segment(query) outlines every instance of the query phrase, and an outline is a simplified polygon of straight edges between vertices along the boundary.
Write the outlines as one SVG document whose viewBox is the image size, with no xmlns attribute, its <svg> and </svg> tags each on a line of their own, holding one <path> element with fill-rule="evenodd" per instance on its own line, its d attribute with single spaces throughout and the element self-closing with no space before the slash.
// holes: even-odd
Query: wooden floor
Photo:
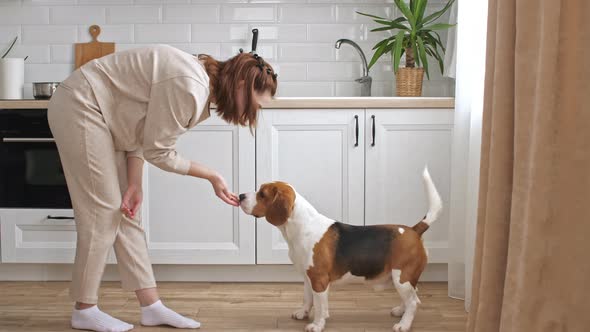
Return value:
<svg viewBox="0 0 590 332">
<path fill-rule="evenodd" d="M 202 323 L 201 331 L 303 331 L 307 322 L 291 320 L 290 313 L 302 303 L 302 285 L 289 283 L 159 283 L 160 292 L 165 304 L 183 314 L 196 319 Z M 68 297 L 68 282 L 0 282 L 0 331 L 72 331 L 69 326 L 72 304 Z M 332 286 L 330 294 L 330 317 L 325 331 L 363 331 L 367 332 L 390 331 L 397 318 L 390 316 L 390 309 L 400 301 L 394 289 L 374 292 L 370 287 L 360 284 Z M 419 295 L 422 303 L 415 318 L 412 331 L 445 332 L 464 331 L 466 315 L 463 309 L 464 302 L 447 297 L 447 283 L 419 283 Z M 136 326 L 133 331 L 173 331 L 165 327 L 140 327 L 139 322 L 139 307 L 132 293 L 122 291 L 117 283 L 103 283 L 99 306 L 105 311 Z"/>
</svg>

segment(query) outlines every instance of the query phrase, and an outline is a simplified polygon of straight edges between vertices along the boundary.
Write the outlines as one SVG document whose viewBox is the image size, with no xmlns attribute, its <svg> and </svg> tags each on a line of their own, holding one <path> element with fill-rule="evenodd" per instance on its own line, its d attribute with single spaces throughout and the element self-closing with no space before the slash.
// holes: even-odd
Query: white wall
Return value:
<svg viewBox="0 0 590 332">
<path fill-rule="evenodd" d="M 398 17 L 391 0 L 146 0 L 0 0 L 0 51 L 4 49 L 16 34 L 20 40 L 10 56 L 28 56 L 25 72 L 25 96 L 31 96 L 31 82 L 64 80 L 73 69 L 74 56 L 72 44 L 91 40 L 87 32 L 89 25 L 98 24 L 103 28 L 99 40 L 116 42 L 117 51 L 154 43 L 167 43 L 191 53 L 207 53 L 222 59 L 235 55 L 240 47 L 250 51 L 251 29 L 255 27 L 260 30 L 258 52 L 275 66 L 279 76 L 279 96 L 349 96 L 360 95 L 360 87 L 353 81 L 361 75 L 360 61 L 355 51 L 348 45 L 343 45 L 342 50 L 335 50 L 334 43 L 338 38 L 349 38 L 359 43 L 370 60 L 372 54 L 371 47 L 386 34 L 368 31 L 376 25 L 370 19 L 356 14 L 357 10 L 387 17 Z M 390 59 L 384 58 L 371 69 L 374 96 L 394 96 L 394 80 Z M 431 81 L 425 80 L 423 96 L 454 96 L 454 81 L 441 76 L 436 63 L 431 64 Z M 445 0 L 430 0 L 429 11 L 440 10 Z M 446 40 L 446 32 L 441 35 Z"/>
</svg>

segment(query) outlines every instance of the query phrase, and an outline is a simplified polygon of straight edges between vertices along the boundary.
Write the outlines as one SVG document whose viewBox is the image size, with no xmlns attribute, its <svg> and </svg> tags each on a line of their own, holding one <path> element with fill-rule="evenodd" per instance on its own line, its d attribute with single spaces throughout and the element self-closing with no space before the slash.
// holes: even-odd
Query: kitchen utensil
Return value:
<svg viewBox="0 0 590 332">
<path fill-rule="evenodd" d="M 257 44 L 258 38 L 258 29 L 253 29 L 252 31 L 253 35 L 252 44 L 252 49 L 250 53 L 256 53 Z"/>
<path fill-rule="evenodd" d="M 36 99 L 50 99 L 53 93 L 59 84 L 59 82 L 37 82 L 33 83 L 33 97 Z"/>
<path fill-rule="evenodd" d="M 0 60 L 0 99 L 23 99 L 24 75 L 24 62 L 23 58 L 4 58 Z"/>
<path fill-rule="evenodd" d="M 109 42 L 99 42 L 97 39 L 102 29 L 97 25 L 93 25 L 89 28 L 89 32 L 92 37 L 92 41 L 88 43 L 77 43 L 75 46 L 75 68 L 78 68 L 89 61 L 115 52 L 115 43 Z"/>
<path fill-rule="evenodd" d="M 258 28 L 257 30 L 256 28 L 252 30 L 253 35 L 252 44 L 252 50 L 249 52 L 252 54 L 256 54 L 256 50 L 258 38 Z M 243 49 L 241 47 L 238 52 L 243 53 Z"/>
</svg>

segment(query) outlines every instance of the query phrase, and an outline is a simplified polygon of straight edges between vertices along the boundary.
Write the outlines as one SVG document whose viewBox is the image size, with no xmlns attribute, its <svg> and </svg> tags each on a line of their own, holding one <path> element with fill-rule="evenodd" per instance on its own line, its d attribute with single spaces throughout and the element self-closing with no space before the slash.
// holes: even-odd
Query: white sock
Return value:
<svg viewBox="0 0 590 332">
<path fill-rule="evenodd" d="M 200 327 L 200 323 L 194 320 L 185 317 L 168 308 L 159 300 L 157 302 L 145 307 L 141 307 L 141 324 L 146 326 L 169 325 L 178 328 L 185 328 L 196 329 Z"/>
<path fill-rule="evenodd" d="M 82 310 L 74 309 L 71 320 L 71 326 L 75 329 L 90 330 L 100 332 L 124 332 L 133 329 L 133 325 L 126 323 L 111 316 L 103 312 L 95 305 L 95 306 Z"/>
</svg>

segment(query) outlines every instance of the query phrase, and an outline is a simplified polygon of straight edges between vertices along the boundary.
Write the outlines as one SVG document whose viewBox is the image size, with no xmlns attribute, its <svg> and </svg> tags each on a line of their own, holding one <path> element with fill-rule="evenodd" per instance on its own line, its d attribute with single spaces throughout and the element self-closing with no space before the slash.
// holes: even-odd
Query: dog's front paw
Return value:
<svg viewBox="0 0 590 332">
<path fill-rule="evenodd" d="M 393 327 L 393 331 L 396 332 L 408 332 L 410 329 L 410 325 L 408 324 L 402 324 L 401 322 L 396 324 Z"/>
<path fill-rule="evenodd" d="M 391 315 L 396 317 L 400 317 L 404 314 L 405 310 L 404 306 L 396 306 L 398 307 L 394 307 L 391 311 Z"/>
<path fill-rule="evenodd" d="M 294 319 L 299 320 L 307 319 L 309 316 L 309 309 L 304 308 L 300 308 L 292 313 L 291 317 Z"/>
<path fill-rule="evenodd" d="M 313 323 L 309 324 L 308 324 L 305 329 L 305 332 L 319 332 L 323 331 L 324 327 L 324 326 L 319 324 Z"/>
</svg>

